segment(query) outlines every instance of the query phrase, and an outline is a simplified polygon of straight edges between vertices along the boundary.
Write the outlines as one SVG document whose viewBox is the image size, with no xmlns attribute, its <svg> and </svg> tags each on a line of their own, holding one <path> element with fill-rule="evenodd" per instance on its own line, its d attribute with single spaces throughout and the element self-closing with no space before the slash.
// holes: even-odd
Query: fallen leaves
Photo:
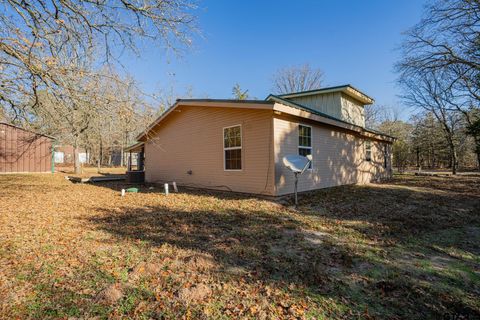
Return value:
<svg viewBox="0 0 480 320">
<path fill-rule="evenodd" d="M 190 191 L 166 197 L 143 186 L 139 193 L 120 198 L 119 191 L 124 186 L 113 184 L 72 184 L 57 175 L 0 176 L 0 318 L 153 318 L 184 319 L 210 318 L 301 319 L 415 317 L 455 307 L 475 315 L 480 308 L 474 297 L 475 283 L 466 266 L 445 265 L 446 288 L 431 289 L 442 278 L 421 268 L 427 268 L 422 261 L 431 257 L 428 251 L 411 252 L 419 260 L 409 264 L 401 260 L 395 251 L 407 250 L 401 244 L 410 227 L 424 231 L 446 230 L 449 224 L 468 228 L 466 243 L 463 232 L 445 246 L 432 234 L 433 242 L 421 250 L 430 250 L 435 244 L 436 254 L 452 253 L 477 267 L 478 218 L 469 211 L 478 205 L 479 191 L 465 180 L 465 189 L 458 189 L 454 194 L 427 190 L 426 178 L 403 179 L 392 185 L 356 187 L 356 185 L 319 191 L 300 200 L 306 207 L 295 210 L 261 199 L 217 192 Z M 448 181 L 434 181 L 442 190 L 449 190 Z M 409 200 L 409 207 L 394 205 Z M 411 191 L 421 183 L 422 192 Z M 441 239 L 450 239 L 451 233 L 442 234 Z M 463 188 L 460 180 L 454 180 L 457 188 Z M 434 206 L 435 212 L 426 210 Z"/>
<path fill-rule="evenodd" d="M 185 257 L 183 260 L 184 266 L 189 269 L 195 271 L 210 271 L 217 267 L 217 264 L 211 255 L 202 253 L 200 254 L 196 254 L 189 256 Z"/>
<path fill-rule="evenodd" d="M 109 305 L 113 305 L 117 303 L 119 300 L 123 298 L 124 294 L 124 290 L 120 284 L 112 284 L 100 292 L 96 298 L 96 301 L 101 303 L 105 303 Z"/>
<path fill-rule="evenodd" d="M 192 303 L 198 303 L 202 301 L 211 296 L 212 292 L 211 288 L 206 285 L 201 283 L 192 285 L 188 283 L 184 285 L 184 287 L 179 290 L 178 294 L 178 298 L 183 302 L 188 305 Z"/>
</svg>

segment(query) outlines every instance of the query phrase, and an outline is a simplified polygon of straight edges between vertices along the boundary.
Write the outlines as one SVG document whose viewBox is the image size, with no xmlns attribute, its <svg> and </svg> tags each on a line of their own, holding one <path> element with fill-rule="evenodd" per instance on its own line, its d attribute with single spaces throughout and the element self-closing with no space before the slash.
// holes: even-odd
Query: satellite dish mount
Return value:
<svg viewBox="0 0 480 320">
<path fill-rule="evenodd" d="M 298 196 L 297 192 L 298 188 L 298 175 L 303 174 L 306 169 L 310 166 L 312 159 L 312 155 L 307 155 L 306 157 L 299 155 L 288 155 L 283 158 L 283 162 L 286 167 L 293 172 L 295 177 L 294 188 L 295 203 L 295 207 L 298 207 Z"/>
</svg>

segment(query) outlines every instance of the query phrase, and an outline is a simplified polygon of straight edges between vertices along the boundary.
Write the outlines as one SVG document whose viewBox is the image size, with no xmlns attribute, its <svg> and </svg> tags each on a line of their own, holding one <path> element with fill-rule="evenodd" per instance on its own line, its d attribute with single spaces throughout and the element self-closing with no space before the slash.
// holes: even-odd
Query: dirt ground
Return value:
<svg viewBox="0 0 480 320">
<path fill-rule="evenodd" d="M 90 318 L 181 319 L 283 319 L 407 319 L 480 319 L 480 177 L 419 177 L 411 175 L 396 176 L 392 182 L 364 186 L 345 186 L 304 194 L 300 198 L 301 206 L 297 211 L 286 205 L 245 195 L 179 189 L 181 193 L 164 196 L 159 188 L 142 187 L 139 193 L 120 196 L 121 183 L 97 184 L 72 184 L 60 173 L 35 175 L 0 175 L 0 319 Z"/>
</svg>

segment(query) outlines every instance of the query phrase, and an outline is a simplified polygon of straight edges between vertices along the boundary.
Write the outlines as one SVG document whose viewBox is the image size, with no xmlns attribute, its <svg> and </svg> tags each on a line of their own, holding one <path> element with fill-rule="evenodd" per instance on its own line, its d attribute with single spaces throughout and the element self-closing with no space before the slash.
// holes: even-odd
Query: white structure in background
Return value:
<svg viewBox="0 0 480 320">
<path fill-rule="evenodd" d="M 54 162 L 57 163 L 64 163 L 64 153 L 62 152 L 55 151 L 54 154 Z"/>
<path fill-rule="evenodd" d="M 69 155 L 69 160 L 67 160 L 64 152 L 60 151 L 55 151 L 54 154 L 54 160 L 56 164 L 61 163 L 59 164 L 68 163 L 73 163 L 73 155 Z M 84 164 L 88 162 L 89 154 L 85 152 L 82 152 L 78 154 L 79 156 L 79 162 L 82 164 Z"/>
<path fill-rule="evenodd" d="M 87 163 L 88 159 L 88 154 L 84 152 L 85 153 L 81 153 L 77 154 L 79 155 L 79 162 L 82 164 Z"/>
</svg>

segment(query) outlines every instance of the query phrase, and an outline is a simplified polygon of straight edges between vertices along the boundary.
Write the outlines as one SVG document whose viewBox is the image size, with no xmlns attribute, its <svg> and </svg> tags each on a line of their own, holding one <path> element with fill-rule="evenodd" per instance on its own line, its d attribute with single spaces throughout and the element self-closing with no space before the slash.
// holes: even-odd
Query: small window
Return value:
<svg viewBox="0 0 480 320">
<path fill-rule="evenodd" d="M 224 170 L 242 170 L 242 144 L 241 125 L 225 128 L 223 132 L 224 142 Z"/>
<path fill-rule="evenodd" d="M 311 136 L 312 128 L 309 126 L 299 125 L 299 137 L 298 150 L 298 154 L 303 156 L 312 155 L 312 147 Z M 312 167 L 312 163 L 310 163 L 309 168 L 310 170 Z"/>
<path fill-rule="evenodd" d="M 367 161 L 371 161 L 371 142 L 370 140 L 366 140 L 365 143 L 365 160 Z"/>
</svg>

